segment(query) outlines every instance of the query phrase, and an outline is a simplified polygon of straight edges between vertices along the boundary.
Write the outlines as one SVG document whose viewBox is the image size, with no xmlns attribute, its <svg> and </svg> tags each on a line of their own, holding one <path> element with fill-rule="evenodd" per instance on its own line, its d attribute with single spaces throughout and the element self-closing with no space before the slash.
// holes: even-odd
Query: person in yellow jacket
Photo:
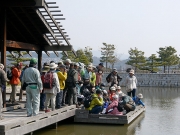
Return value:
<svg viewBox="0 0 180 135">
<path fill-rule="evenodd" d="M 66 66 L 64 65 L 62 65 L 58 68 L 61 70 L 57 72 L 58 77 L 60 86 L 60 91 L 61 92 L 57 93 L 56 98 L 56 109 L 60 109 L 61 107 L 63 96 L 63 91 L 65 87 L 65 81 L 67 78 Z"/>
<path fill-rule="evenodd" d="M 100 114 L 98 113 L 102 112 L 103 101 L 102 94 L 101 90 L 96 90 L 96 93 L 92 95 L 92 100 L 90 104 L 90 105 L 89 109 L 88 107 L 89 113 L 96 114 Z"/>
<path fill-rule="evenodd" d="M 96 68 L 94 67 L 93 66 L 92 73 L 90 78 L 90 82 L 91 86 L 95 86 L 96 80 L 96 73 L 95 72 Z"/>
</svg>

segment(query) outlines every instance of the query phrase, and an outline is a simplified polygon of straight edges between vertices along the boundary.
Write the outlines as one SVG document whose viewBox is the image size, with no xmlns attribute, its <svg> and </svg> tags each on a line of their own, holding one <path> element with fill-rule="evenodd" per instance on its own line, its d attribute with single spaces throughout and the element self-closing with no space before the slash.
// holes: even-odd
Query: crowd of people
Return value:
<svg viewBox="0 0 180 135">
<path fill-rule="evenodd" d="M 22 98 L 23 91 L 26 91 L 26 101 L 27 117 L 35 116 L 39 114 L 39 111 L 45 111 L 46 113 L 50 111 L 54 111 L 55 109 L 59 109 L 64 106 L 71 105 L 75 105 L 78 107 L 84 106 L 85 109 L 89 110 L 89 113 L 97 114 L 101 113 L 106 114 L 110 114 L 121 115 L 135 109 L 136 105 L 141 105 L 145 106 L 141 100 L 143 96 L 141 93 L 136 96 L 136 88 L 137 80 L 134 74 L 134 70 L 130 71 L 126 79 L 127 96 L 121 90 L 120 83 L 119 83 L 122 79 L 118 74 L 117 69 L 114 68 L 110 74 L 105 78 L 110 87 L 106 89 L 105 85 L 102 81 L 103 73 L 103 69 L 104 65 L 100 62 L 98 66 L 93 66 L 93 64 L 85 65 L 80 62 L 73 63 L 70 59 L 56 63 L 53 60 L 49 63 L 45 62 L 40 72 L 36 67 L 37 63 L 37 58 L 31 58 L 29 65 L 27 65 L 22 68 L 22 63 L 19 63 L 12 67 L 11 66 L 10 72 L 6 74 L 3 69 L 4 68 L 2 64 L 0 64 L 0 74 L 1 78 L 0 80 L 2 92 L 7 83 L 11 84 L 12 90 L 9 101 L 13 104 L 17 102 L 15 99 L 18 83 L 19 85 L 21 81 L 21 87 L 19 97 L 20 102 Z M 2 97 L 0 94 L 0 103 L 2 106 Z M 87 106 L 87 100 L 90 103 Z"/>
</svg>

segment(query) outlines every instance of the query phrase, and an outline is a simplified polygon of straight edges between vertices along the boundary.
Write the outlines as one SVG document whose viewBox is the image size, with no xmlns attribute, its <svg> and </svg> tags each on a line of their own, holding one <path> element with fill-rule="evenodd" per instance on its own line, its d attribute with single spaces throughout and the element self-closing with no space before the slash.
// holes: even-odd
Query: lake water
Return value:
<svg viewBox="0 0 180 135">
<path fill-rule="evenodd" d="M 131 123 L 128 125 L 113 125 L 91 124 L 78 124 L 70 122 L 71 123 L 60 123 L 57 129 L 43 129 L 35 132 L 34 134 L 37 135 L 180 135 L 180 97 L 179 88 L 167 88 L 147 87 L 140 87 L 142 88 L 138 88 L 137 93 L 142 93 L 144 97 L 143 100 L 146 106 L 146 111 Z"/>
</svg>

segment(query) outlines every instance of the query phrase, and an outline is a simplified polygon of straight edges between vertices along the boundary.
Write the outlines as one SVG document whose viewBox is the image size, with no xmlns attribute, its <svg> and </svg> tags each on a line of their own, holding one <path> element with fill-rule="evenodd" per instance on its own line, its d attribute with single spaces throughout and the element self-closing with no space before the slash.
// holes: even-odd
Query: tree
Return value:
<svg viewBox="0 0 180 135">
<path fill-rule="evenodd" d="M 112 70 L 114 68 L 114 64 L 118 62 L 119 60 L 120 62 L 120 56 L 117 54 L 115 54 L 114 57 L 115 58 L 109 61 L 111 62 L 109 62 L 112 66 Z"/>
<path fill-rule="evenodd" d="M 115 49 L 114 45 L 110 44 L 103 43 L 104 47 L 101 48 L 101 53 L 102 57 L 100 57 L 100 62 L 105 62 L 106 64 L 106 70 L 107 68 L 107 63 L 114 63 L 115 61 L 114 51 Z"/>
<path fill-rule="evenodd" d="M 158 70 L 158 68 L 156 67 L 160 66 L 159 59 L 160 58 L 156 58 L 158 57 L 154 54 L 152 54 L 147 60 L 146 67 L 147 65 L 147 69 L 145 70 L 148 70 L 152 72 L 157 72 Z"/>
<path fill-rule="evenodd" d="M 90 56 L 90 54 L 88 58 L 87 54 L 86 56 L 84 50 L 80 49 L 76 51 L 77 56 L 75 57 L 73 53 L 70 51 L 67 52 L 68 56 L 66 56 L 63 52 L 62 54 L 62 58 L 61 59 L 63 60 L 70 59 L 74 62 L 81 62 L 85 64 L 86 65 L 87 65 L 90 63 L 89 59 L 93 59 L 91 58 L 93 57 L 89 58 Z"/>
<path fill-rule="evenodd" d="M 135 47 L 135 49 L 130 48 L 130 50 L 128 52 L 130 56 L 129 55 L 129 60 L 125 63 L 134 67 L 135 67 L 135 71 L 137 71 L 137 69 L 140 69 L 145 66 L 146 61 L 144 56 L 144 52 L 140 51 Z"/>
<path fill-rule="evenodd" d="M 93 49 L 89 47 L 85 47 L 84 54 L 85 52 L 86 57 L 87 57 L 89 62 L 93 63 L 93 55 L 91 50 Z"/>
<path fill-rule="evenodd" d="M 174 53 L 178 52 L 171 46 L 167 46 L 169 47 L 161 48 L 163 47 L 159 48 L 159 52 L 156 52 L 159 54 L 161 66 L 165 67 L 164 68 L 164 74 L 166 70 L 166 67 L 168 67 L 168 72 L 169 74 L 169 70 L 170 66 L 175 65 L 177 65 L 179 62 L 179 56 L 178 58 L 177 54 Z"/>
<path fill-rule="evenodd" d="M 30 60 L 32 58 L 28 58 L 27 56 L 27 52 L 22 51 L 22 52 L 13 51 L 13 53 L 12 51 L 13 55 L 11 54 L 7 54 L 6 56 L 8 61 L 10 61 L 10 64 L 13 65 L 14 65 L 20 62 L 24 62 L 23 63 Z"/>
</svg>

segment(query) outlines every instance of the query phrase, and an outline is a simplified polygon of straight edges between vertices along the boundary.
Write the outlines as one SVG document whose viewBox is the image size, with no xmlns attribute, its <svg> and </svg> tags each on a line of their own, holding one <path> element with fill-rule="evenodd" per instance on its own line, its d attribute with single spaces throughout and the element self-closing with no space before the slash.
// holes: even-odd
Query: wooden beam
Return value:
<svg viewBox="0 0 180 135">
<path fill-rule="evenodd" d="M 48 55 L 46 56 L 50 57 L 50 53 L 46 51 L 43 51 Z"/>
<path fill-rule="evenodd" d="M 14 51 L 9 51 L 9 52 L 15 59 L 15 56 L 13 52 Z"/>
<path fill-rule="evenodd" d="M 48 4 L 56 4 L 56 2 L 45 2 Z"/>
<path fill-rule="evenodd" d="M 42 51 L 38 51 L 38 68 L 39 72 L 41 72 L 42 66 L 41 62 L 42 64 Z"/>
<path fill-rule="evenodd" d="M 61 10 L 50 10 L 50 12 L 61 12 Z"/>
<path fill-rule="evenodd" d="M 6 20 L 7 18 L 6 9 L 4 9 L 0 11 L 4 11 L 2 13 L 2 19 L 1 21 L 3 25 L 0 27 L 2 27 L 2 31 L 0 31 L 1 32 L 0 35 L 2 35 L 1 40 L 0 38 L 1 53 L 1 62 L 4 66 L 4 70 L 6 71 L 6 46 L 7 32 L 7 20 Z M 3 103 L 3 107 L 6 107 L 6 89 L 4 89 L 4 91 L 2 93 Z"/>
<path fill-rule="evenodd" d="M 45 51 L 72 51 L 72 46 L 62 46 L 54 45 L 52 46 L 48 46 L 44 47 L 45 48 L 41 50 Z"/>
<path fill-rule="evenodd" d="M 32 53 L 31 55 L 30 51 L 26 51 L 29 55 L 30 56 L 32 57 Z"/>
<path fill-rule="evenodd" d="M 65 40 L 68 45 L 71 45 L 69 41 L 68 41 L 64 35 L 63 31 L 59 28 L 61 27 L 58 27 L 58 25 L 55 20 L 51 14 L 51 13 L 48 9 L 48 7 L 46 3 L 44 3 L 44 7 L 47 12 L 48 13 L 50 17 L 53 21 L 55 25 L 59 30 L 61 34 Z"/>
<path fill-rule="evenodd" d="M 59 57 L 59 53 L 57 51 L 53 51 L 57 57 Z"/>
<path fill-rule="evenodd" d="M 42 14 L 37 8 L 36 13 L 37 13 L 44 24 L 49 31 L 51 35 L 55 40 L 57 43 L 58 44 L 60 45 L 59 41 L 57 40 L 50 25 L 48 23 L 44 18 L 42 15 Z"/>
<path fill-rule="evenodd" d="M 6 47 L 11 48 L 24 49 L 24 50 L 37 51 L 41 49 L 37 46 L 32 44 L 20 42 L 15 41 L 11 41 L 7 40 L 6 45 Z"/>
</svg>

